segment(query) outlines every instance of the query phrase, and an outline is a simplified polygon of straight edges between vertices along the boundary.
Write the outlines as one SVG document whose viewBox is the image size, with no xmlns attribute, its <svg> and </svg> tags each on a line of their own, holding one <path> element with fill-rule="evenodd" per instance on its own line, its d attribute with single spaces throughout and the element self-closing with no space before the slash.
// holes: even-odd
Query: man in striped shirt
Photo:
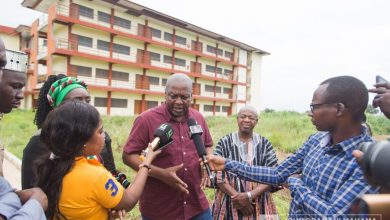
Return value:
<svg viewBox="0 0 390 220">
<path fill-rule="evenodd" d="M 275 168 L 257 166 L 250 166 L 217 156 L 208 156 L 208 162 L 214 170 L 225 170 L 233 173 L 245 179 L 273 185 L 287 182 L 292 196 L 289 216 L 291 219 L 327 217 L 334 218 L 348 214 L 352 203 L 359 195 L 367 193 L 376 193 L 377 189 L 368 185 L 364 179 L 363 174 L 352 154 L 353 150 L 357 148 L 361 142 L 373 141 L 361 125 L 362 120 L 368 101 L 368 92 L 364 84 L 359 80 L 350 76 L 341 76 L 328 79 L 320 84 L 313 96 L 309 116 L 319 132 L 309 137 L 307 141 L 292 155 Z"/>
</svg>

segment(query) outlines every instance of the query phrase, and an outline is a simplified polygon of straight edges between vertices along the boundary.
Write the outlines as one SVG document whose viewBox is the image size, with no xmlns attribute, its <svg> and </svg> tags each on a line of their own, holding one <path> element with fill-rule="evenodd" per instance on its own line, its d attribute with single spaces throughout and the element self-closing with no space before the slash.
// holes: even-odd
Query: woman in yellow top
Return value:
<svg viewBox="0 0 390 220">
<path fill-rule="evenodd" d="M 49 204 L 46 214 L 48 219 L 93 219 L 100 220 L 109 219 L 110 214 L 110 210 L 124 210 L 129 211 L 134 207 L 140 197 L 147 178 L 151 163 L 160 151 L 149 150 L 144 161 L 140 166 L 140 169 L 131 186 L 125 189 L 116 180 L 95 158 L 89 156 L 99 154 L 103 148 L 104 144 L 104 132 L 101 120 L 98 112 L 94 107 L 89 104 L 78 101 L 69 101 L 61 105 L 50 112 L 42 127 L 41 140 L 49 149 L 52 153 L 51 158 L 44 161 L 39 165 L 38 174 L 39 180 L 38 184 L 48 196 Z"/>
</svg>

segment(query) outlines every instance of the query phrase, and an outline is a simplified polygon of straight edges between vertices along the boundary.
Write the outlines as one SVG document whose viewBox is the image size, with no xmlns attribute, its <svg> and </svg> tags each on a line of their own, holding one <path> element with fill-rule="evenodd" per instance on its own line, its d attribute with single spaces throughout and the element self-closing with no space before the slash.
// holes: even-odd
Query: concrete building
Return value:
<svg viewBox="0 0 390 220">
<path fill-rule="evenodd" d="M 259 99 L 252 100 L 252 94 L 259 92 L 262 56 L 269 53 L 243 43 L 215 33 L 126 0 L 24 0 L 22 6 L 46 13 L 31 24 L 29 39 L 30 68 L 28 80 L 26 107 L 34 106 L 43 79 L 50 74 L 63 74 L 80 78 L 88 84 L 92 102 L 102 114 L 113 115 L 134 115 L 160 104 L 164 101 L 164 90 L 167 77 L 173 73 L 185 73 L 193 79 L 193 107 L 205 115 L 219 115 L 224 116 L 234 114 L 242 106 L 249 103 L 259 108 Z"/>
</svg>

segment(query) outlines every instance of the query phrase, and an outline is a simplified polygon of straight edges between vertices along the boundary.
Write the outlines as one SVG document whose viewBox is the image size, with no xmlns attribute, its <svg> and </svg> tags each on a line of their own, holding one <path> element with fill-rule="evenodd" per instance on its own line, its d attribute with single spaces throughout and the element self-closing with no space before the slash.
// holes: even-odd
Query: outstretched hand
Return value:
<svg viewBox="0 0 390 220">
<path fill-rule="evenodd" d="M 202 167 L 204 162 L 205 163 L 209 164 L 211 170 L 216 171 L 221 171 L 225 169 L 225 163 L 226 159 L 222 157 L 214 155 L 207 155 L 206 157 L 206 161 L 203 162 L 200 158 L 199 160 L 199 162 L 200 160 Z"/>
</svg>

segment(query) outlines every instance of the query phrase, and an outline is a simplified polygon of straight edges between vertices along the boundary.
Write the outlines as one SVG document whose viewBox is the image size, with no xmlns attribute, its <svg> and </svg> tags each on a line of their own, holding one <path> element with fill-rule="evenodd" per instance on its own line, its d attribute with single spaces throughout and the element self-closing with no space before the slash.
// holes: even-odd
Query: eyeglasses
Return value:
<svg viewBox="0 0 390 220">
<path fill-rule="evenodd" d="M 310 109 L 313 114 L 314 110 L 323 105 L 327 105 L 336 104 L 338 103 L 319 103 L 315 104 L 310 104 Z"/>
<path fill-rule="evenodd" d="M 179 98 L 183 101 L 187 101 L 191 99 L 191 95 L 181 95 L 172 93 L 168 93 L 167 95 L 170 101 L 171 100 L 177 100 Z"/>
</svg>

